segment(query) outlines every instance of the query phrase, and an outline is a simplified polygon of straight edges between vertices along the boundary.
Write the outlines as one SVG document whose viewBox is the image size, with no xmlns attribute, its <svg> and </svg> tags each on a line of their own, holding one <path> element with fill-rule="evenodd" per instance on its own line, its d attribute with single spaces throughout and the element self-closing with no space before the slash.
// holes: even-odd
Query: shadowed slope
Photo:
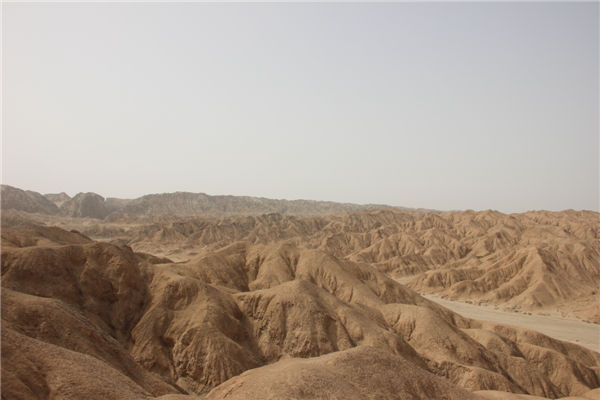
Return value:
<svg viewBox="0 0 600 400">
<path fill-rule="evenodd" d="M 3 288 L 2 295 L 2 331 L 7 337 L 3 336 L 2 349 L 3 372 L 8 371 L 13 372 L 18 365 L 22 365 L 24 369 L 18 369 L 15 373 L 25 380 L 33 379 L 40 380 L 40 385 L 47 386 L 49 382 L 44 383 L 43 375 L 49 374 L 39 365 L 46 365 L 51 369 L 58 369 L 52 373 L 58 379 L 70 371 L 61 369 L 61 356 L 76 363 L 83 363 L 79 366 L 85 375 L 95 374 L 94 368 L 110 371 L 109 376 L 123 375 L 115 379 L 126 381 L 125 376 L 134 381 L 135 385 L 124 385 L 133 388 L 137 391 L 155 395 L 177 391 L 176 389 L 139 366 L 122 345 L 75 309 L 62 301 L 49 298 L 28 295 Z M 35 369 L 40 375 L 37 379 L 30 376 L 38 373 L 24 368 L 31 362 L 36 365 Z M 3 385 L 3 395 L 13 393 L 6 398 L 18 398 L 17 392 L 12 392 Z M 28 350 L 34 353 L 24 356 L 28 361 L 18 361 L 21 352 L 28 354 Z M 48 388 L 48 394 L 57 395 L 52 388 Z M 13 347 L 15 342 L 20 343 L 18 350 Z M 84 380 L 82 387 L 88 383 Z"/>
<path fill-rule="evenodd" d="M 134 382 L 96 358 L 76 352 L 22 335 L 9 328 L 2 326 L 2 397 L 8 399 L 42 399 L 49 398 L 71 400 L 86 399 L 147 399 L 151 394 L 143 389 Z"/>
</svg>

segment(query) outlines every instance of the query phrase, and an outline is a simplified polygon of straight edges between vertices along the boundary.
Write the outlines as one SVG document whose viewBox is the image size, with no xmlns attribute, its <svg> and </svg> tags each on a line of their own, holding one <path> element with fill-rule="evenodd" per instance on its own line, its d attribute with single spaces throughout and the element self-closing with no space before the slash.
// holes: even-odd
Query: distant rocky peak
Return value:
<svg viewBox="0 0 600 400">
<path fill-rule="evenodd" d="M 104 197 L 92 192 L 86 193 L 79 193 L 72 198 L 62 204 L 60 208 L 62 215 L 73 217 L 87 217 L 100 219 L 104 219 L 109 213 L 109 212 L 106 206 Z"/>
</svg>

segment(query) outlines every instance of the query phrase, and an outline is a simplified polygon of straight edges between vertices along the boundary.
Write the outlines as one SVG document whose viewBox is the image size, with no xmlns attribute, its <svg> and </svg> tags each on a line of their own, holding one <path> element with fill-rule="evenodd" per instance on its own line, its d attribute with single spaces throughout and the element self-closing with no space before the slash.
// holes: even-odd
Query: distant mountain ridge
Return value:
<svg viewBox="0 0 600 400">
<path fill-rule="evenodd" d="M 26 212 L 53 215 L 59 214 L 60 210 L 52 201 L 37 192 L 23 190 L 7 185 L 1 185 L 0 197 L 1 209 L 4 210 L 13 209 Z"/>
<path fill-rule="evenodd" d="M 364 205 L 326 201 L 302 200 L 283 200 L 244 196 L 217 195 L 213 196 L 202 193 L 180 192 L 147 195 L 134 199 L 105 198 L 95 193 L 80 193 L 71 198 L 65 193 L 44 195 L 31 191 L 27 191 L 7 185 L 1 185 L 1 210 L 13 209 L 26 212 L 73 217 L 86 217 L 99 219 L 112 218 L 123 216 L 157 216 L 161 215 L 192 216 L 256 215 L 274 213 L 299 216 L 322 215 L 392 207 L 387 205 L 370 204 Z"/>
</svg>

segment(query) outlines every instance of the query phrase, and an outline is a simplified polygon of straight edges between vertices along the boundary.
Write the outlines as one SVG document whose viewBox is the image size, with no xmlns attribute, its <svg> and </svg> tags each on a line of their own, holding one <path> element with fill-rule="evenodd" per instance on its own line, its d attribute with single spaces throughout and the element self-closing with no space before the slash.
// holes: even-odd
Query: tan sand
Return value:
<svg viewBox="0 0 600 400">
<path fill-rule="evenodd" d="M 423 295 L 428 299 L 433 301 L 465 317 L 505 324 L 512 325 L 537 331 L 554 338 L 575 343 L 598 352 L 600 351 L 600 325 L 581 321 L 576 319 L 558 317 L 556 316 L 547 316 L 536 314 L 529 315 L 524 313 L 510 312 L 498 310 L 490 306 L 479 306 L 457 301 L 453 301 L 441 298 L 431 295 Z"/>
</svg>

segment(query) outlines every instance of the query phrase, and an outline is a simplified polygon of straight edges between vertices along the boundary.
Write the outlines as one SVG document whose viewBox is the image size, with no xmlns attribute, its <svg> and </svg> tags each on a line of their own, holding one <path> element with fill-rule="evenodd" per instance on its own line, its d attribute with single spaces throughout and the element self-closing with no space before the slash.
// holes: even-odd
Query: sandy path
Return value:
<svg viewBox="0 0 600 400">
<path fill-rule="evenodd" d="M 596 324 L 588 323 L 575 319 L 563 318 L 554 316 L 530 315 L 523 314 L 498 310 L 488 306 L 479 306 L 468 304 L 463 302 L 446 300 L 432 295 L 426 294 L 422 296 L 443 306 L 465 317 L 511 325 L 534 330 L 554 338 L 575 343 L 595 351 L 600 352 L 600 325 Z"/>
</svg>

